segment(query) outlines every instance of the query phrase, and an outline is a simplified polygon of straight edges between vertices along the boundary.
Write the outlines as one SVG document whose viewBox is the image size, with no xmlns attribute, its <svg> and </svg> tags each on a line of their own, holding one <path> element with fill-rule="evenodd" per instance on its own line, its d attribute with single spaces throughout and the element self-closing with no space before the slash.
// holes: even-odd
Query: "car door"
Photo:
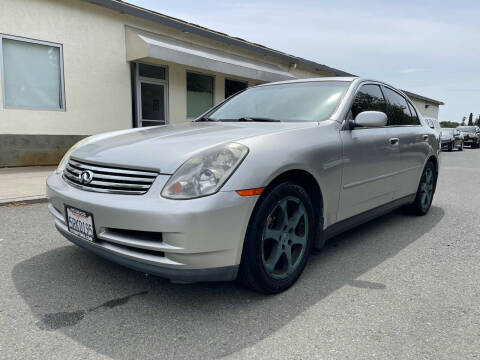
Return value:
<svg viewBox="0 0 480 360">
<path fill-rule="evenodd" d="M 393 176 L 395 190 L 393 199 L 398 199 L 416 193 L 420 175 L 429 152 L 428 144 L 430 136 L 434 136 L 432 133 L 422 126 L 415 108 L 404 96 L 395 90 L 383 85 L 383 89 L 387 104 L 388 125 L 394 137 L 398 138 L 399 148 L 399 156 L 397 173 Z"/>
<path fill-rule="evenodd" d="M 342 144 L 342 158 L 343 162 L 342 183 L 337 220 L 341 221 L 387 203 L 393 200 L 394 184 L 391 175 L 398 170 L 399 147 L 389 127 L 371 128 L 356 127 L 351 130 L 343 129 L 340 133 Z M 364 83 L 359 88 L 356 94 L 347 119 L 349 121 L 355 118 L 361 111 L 386 111 L 386 103 L 380 85 L 375 83 Z"/>
</svg>

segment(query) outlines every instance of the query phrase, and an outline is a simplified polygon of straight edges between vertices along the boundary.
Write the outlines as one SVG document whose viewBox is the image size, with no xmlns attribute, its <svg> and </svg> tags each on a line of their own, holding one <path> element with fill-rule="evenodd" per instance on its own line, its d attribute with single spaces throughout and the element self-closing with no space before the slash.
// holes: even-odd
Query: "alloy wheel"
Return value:
<svg viewBox="0 0 480 360">
<path fill-rule="evenodd" d="M 434 172 L 431 167 L 427 167 L 424 172 L 420 186 L 420 204 L 423 209 L 428 209 L 432 200 L 434 188 Z"/>
<path fill-rule="evenodd" d="M 295 271 L 301 262 L 306 250 L 308 235 L 308 214 L 304 205 L 301 200 L 296 197 L 289 196 L 278 201 L 269 214 L 263 231 L 261 244 L 262 248 L 262 259 L 265 271 L 272 277 L 278 279 L 283 279 L 287 277 Z"/>
</svg>

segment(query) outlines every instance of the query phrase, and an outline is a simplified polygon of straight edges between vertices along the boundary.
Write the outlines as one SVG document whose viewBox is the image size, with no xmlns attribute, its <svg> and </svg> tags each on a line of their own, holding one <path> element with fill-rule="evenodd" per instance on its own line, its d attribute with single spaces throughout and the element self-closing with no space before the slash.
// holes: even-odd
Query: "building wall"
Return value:
<svg viewBox="0 0 480 360">
<path fill-rule="evenodd" d="M 184 33 L 158 24 L 119 13 L 79 0 L 2 0 L 0 4 L 0 33 L 63 44 L 66 111 L 51 111 L 4 109 L 0 103 L 0 134 L 29 134 L 86 135 L 132 127 L 132 110 L 130 67 L 126 60 L 125 37 L 125 29 L 126 25 L 196 43 L 279 65 L 288 70 L 289 64 L 252 53 L 193 35 Z M 159 63 L 169 68 L 169 111 L 171 123 L 181 121 L 186 119 L 186 74 L 187 68 L 179 64 Z M 223 100 L 225 74 L 211 73 L 215 78 L 215 102 Z M 299 77 L 327 75 L 308 69 L 295 69 L 291 71 Z M 254 85 L 254 80 L 242 79 Z M 206 73 L 210 73 L 197 69 L 189 69 Z"/>
<path fill-rule="evenodd" d="M 127 26 L 186 41 L 278 66 L 298 77 L 314 77 L 331 75 L 308 67 L 291 68 L 289 63 L 269 56 L 259 55 L 253 52 L 183 32 L 152 22 L 116 12 L 79 0 L 1 0 L 0 5 L 0 34 L 10 35 L 61 44 L 63 48 L 63 61 L 65 85 L 66 111 L 54 111 L 5 109 L 2 102 L 2 89 L 0 85 L 0 133 L 3 145 L 0 166 L 44 165 L 57 163 L 63 154 L 75 141 L 83 136 L 133 127 L 131 79 L 130 65 L 126 59 L 125 31 Z M 168 69 L 168 108 L 170 124 L 186 120 L 187 103 L 186 74 L 188 70 L 209 74 L 215 76 L 214 91 L 215 104 L 224 99 L 224 78 L 247 81 L 250 86 L 258 84 L 256 80 L 238 78 L 222 74 L 149 59 L 152 64 L 165 65 Z"/>
<path fill-rule="evenodd" d="M 422 116 L 427 117 L 438 119 L 439 111 L 439 106 L 435 104 L 426 102 L 422 100 L 413 98 L 411 98 L 412 101 L 416 107 L 420 112 Z M 425 106 L 428 105 L 428 107 Z"/>
<path fill-rule="evenodd" d="M 0 134 L 56 134 L 83 135 L 97 133 L 131 126 L 130 70 L 125 58 L 125 50 L 123 26 L 112 14 L 99 8 L 94 11 L 85 11 L 87 7 L 85 3 L 77 1 L 13 0 L 0 1 L 0 33 L 59 43 L 63 45 L 66 111 L 49 111 L 5 109 L 0 105 Z"/>
</svg>

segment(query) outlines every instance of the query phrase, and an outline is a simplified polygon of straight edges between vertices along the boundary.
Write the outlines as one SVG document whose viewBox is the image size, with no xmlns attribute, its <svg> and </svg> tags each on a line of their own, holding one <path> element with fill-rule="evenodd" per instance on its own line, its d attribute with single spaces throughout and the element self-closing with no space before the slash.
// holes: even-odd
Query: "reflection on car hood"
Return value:
<svg viewBox="0 0 480 360">
<path fill-rule="evenodd" d="M 316 122 L 293 122 L 271 123 L 233 122 L 186 122 L 180 124 L 134 129 L 127 131 L 116 132 L 99 135 L 97 140 L 80 147 L 72 153 L 72 157 L 77 159 L 100 164 L 123 167 L 155 170 L 165 174 L 171 174 L 184 162 L 196 153 L 204 149 L 212 146 L 257 136 L 280 132 L 300 127 L 318 126 Z"/>
</svg>

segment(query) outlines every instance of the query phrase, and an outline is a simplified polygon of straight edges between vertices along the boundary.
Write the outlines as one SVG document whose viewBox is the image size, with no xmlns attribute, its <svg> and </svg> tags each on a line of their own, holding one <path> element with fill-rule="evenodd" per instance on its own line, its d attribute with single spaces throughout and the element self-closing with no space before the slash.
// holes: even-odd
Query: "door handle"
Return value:
<svg viewBox="0 0 480 360">
<path fill-rule="evenodd" d="M 425 134 L 424 136 L 423 134 L 423 139 L 424 141 L 428 141 L 429 137 L 429 136 Z"/>
<path fill-rule="evenodd" d="M 391 145 L 397 145 L 399 142 L 399 138 L 390 138 L 389 141 Z"/>
</svg>

